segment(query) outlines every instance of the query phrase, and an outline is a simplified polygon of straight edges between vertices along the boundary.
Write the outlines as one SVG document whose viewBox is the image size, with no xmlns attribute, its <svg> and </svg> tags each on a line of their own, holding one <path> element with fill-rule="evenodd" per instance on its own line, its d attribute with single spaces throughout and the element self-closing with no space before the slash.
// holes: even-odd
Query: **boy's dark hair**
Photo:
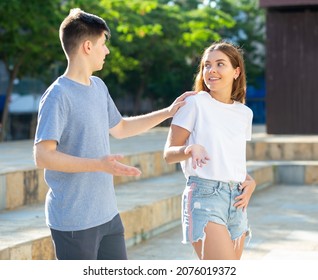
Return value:
<svg viewBox="0 0 318 280">
<path fill-rule="evenodd" d="M 66 55 L 70 55 L 77 48 L 81 42 L 88 39 L 94 41 L 104 33 L 107 39 L 109 39 L 111 34 L 110 30 L 105 21 L 101 18 L 95 15 L 87 13 L 78 8 L 73 8 L 75 9 L 71 9 L 69 14 L 63 21 L 60 26 L 59 33 L 60 38 L 63 49 Z"/>
</svg>

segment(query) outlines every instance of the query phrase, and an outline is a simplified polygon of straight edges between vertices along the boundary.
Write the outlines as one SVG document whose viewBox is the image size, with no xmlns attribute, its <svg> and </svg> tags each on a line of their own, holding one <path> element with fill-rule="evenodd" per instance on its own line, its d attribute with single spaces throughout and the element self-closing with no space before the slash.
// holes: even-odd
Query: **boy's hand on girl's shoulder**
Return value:
<svg viewBox="0 0 318 280">
<path fill-rule="evenodd" d="M 132 166 L 126 165 L 118 161 L 124 158 L 123 157 L 122 155 L 109 155 L 101 158 L 102 171 L 108 173 L 109 173 L 115 176 L 139 176 L 141 175 L 141 171 L 137 168 Z"/>
<path fill-rule="evenodd" d="M 168 112 L 171 118 L 172 117 L 173 117 L 176 112 L 177 112 L 180 107 L 184 106 L 186 102 L 185 99 L 189 96 L 194 95 L 198 92 L 192 91 L 188 91 L 186 92 L 185 92 L 177 98 L 175 100 L 168 108 Z"/>
</svg>

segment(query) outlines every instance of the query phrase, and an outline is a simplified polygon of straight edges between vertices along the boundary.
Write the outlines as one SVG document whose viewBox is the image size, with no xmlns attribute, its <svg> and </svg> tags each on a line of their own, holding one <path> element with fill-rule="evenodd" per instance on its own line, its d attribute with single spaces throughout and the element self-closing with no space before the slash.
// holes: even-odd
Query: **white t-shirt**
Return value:
<svg viewBox="0 0 318 280">
<path fill-rule="evenodd" d="M 186 98 L 186 104 L 178 110 L 171 123 L 186 129 L 191 133 L 186 144 L 199 144 L 204 146 L 210 158 L 207 164 L 193 170 L 191 158 L 181 162 L 181 166 L 186 178 L 190 176 L 197 176 L 202 178 L 227 182 L 231 181 L 242 182 L 246 179 L 246 141 L 251 140 L 253 111 L 243 104 L 235 101 L 233 104 L 227 104 L 220 102 L 213 98 L 206 92 L 202 91 L 197 94 Z"/>
</svg>

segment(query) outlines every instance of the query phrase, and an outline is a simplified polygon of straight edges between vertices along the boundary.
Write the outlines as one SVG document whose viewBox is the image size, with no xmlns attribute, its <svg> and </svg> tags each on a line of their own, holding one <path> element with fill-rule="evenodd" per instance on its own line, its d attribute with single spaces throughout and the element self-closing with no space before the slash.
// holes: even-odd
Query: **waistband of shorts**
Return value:
<svg viewBox="0 0 318 280">
<path fill-rule="evenodd" d="M 215 185 L 213 186 L 222 185 L 226 185 L 230 187 L 231 188 L 238 186 L 240 186 L 241 182 L 234 181 L 230 181 L 226 182 L 222 181 L 208 179 L 202 178 L 195 176 L 189 176 L 187 182 L 191 181 L 192 182 L 199 183 L 208 186 Z"/>
</svg>

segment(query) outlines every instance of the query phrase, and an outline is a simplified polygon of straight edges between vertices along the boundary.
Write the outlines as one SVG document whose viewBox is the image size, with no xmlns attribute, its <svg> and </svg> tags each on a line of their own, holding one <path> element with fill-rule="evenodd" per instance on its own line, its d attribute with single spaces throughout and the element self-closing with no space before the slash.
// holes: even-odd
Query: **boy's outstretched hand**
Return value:
<svg viewBox="0 0 318 280">
<path fill-rule="evenodd" d="M 102 164 L 102 171 L 109 173 L 115 176 L 139 176 L 141 175 L 141 171 L 135 167 L 126 165 L 122 163 L 121 163 L 117 160 L 123 159 L 123 155 L 107 155 L 109 156 L 105 156 L 100 159 Z"/>
</svg>

